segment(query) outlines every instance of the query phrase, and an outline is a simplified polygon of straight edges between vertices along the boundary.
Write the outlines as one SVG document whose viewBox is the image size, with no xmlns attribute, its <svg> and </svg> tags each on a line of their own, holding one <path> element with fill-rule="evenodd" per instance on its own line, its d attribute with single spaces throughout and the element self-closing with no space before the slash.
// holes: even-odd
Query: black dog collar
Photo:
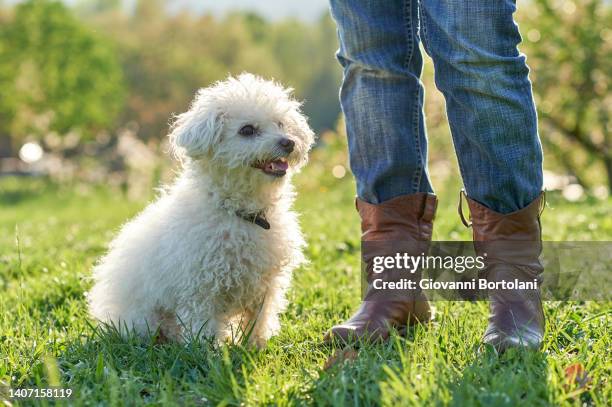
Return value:
<svg viewBox="0 0 612 407">
<path fill-rule="evenodd" d="M 253 223 L 257 225 L 266 230 L 270 230 L 270 224 L 265 217 L 265 213 L 262 211 L 255 213 L 247 213 L 243 211 L 239 210 L 235 212 L 237 216 L 250 223 Z"/>
</svg>

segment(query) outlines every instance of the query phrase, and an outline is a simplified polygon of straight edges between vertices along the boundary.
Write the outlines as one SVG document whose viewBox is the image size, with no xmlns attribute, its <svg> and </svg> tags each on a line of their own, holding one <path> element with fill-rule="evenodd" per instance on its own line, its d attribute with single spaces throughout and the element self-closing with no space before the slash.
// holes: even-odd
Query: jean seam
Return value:
<svg viewBox="0 0 612 407">
<path fill-rule="evenodd" d="M 422 166 L 423 168 L 422 154 L 420 142 L 420 123 L 421 93 L 420 78 L 417 78 L 417 85 L 415 105 L 412 118 L 414 143 L 416 152 L 416 167 L 413 175 L 411 189 L 412 187 L 412 193 L 418 192 L 422 177 Z M 418 0 L 407 0 L 404 4 L 404 17 L 406 22 L 407 34 L 407 41 L 410 47 L 409 58 L 406 59 L 405 64 L 406 64 L 405 69 L 409 72 L 409 64 L 412 59 L 414 51 L 415 34 L 413 28 L 414 19 L 413 12 L 413 2 Z"/>
<path fill-rule="evenodd" d="M 412 38 L 412 26 L 410 17 L 411 11 L 411 0 L 405 0 L 404 3 L 404 27 L 407 37 L 407 44 L 408 46 L 406 58 L 404 58 L 404 68 L 408 71 L 410 60 L 411 62 L 414 50 Z"/>
<path fill-rule="evenodd" d="M 452 127 L 450 124 L 450 120 L 448 125 L 451 135 L 451 143 L 452 141 L 454 151 L 457 158 L 457 162 L 459 169 L 462 183 L 467 195 L 469 195 L 469 192 L 467 186 L 465 182 L 466 176 L 466 172 L 459 156 L 458 149 L 456 145 L 455 135 L 456 131 L 453 131 Z M 448 113 L 447 111 L 447 115 L 448 117 Z"/>
<path fill-rule="evenodd" d="M 425 15 L 423 7 L 423 0 L 419 1 L 419 3 L 418 10 L 419 8 L 420 27 L 422 27 L 423 37 L 424 39 L 423 44 L 425 49 L 428 53 L 429 55 L 430 51 L 428 48 L 428 44 L 430 43 L 430 40 L 427 29 L 427 24 Z"/>
<path fill-rule="evenodd" d="M 416 91 L 417 98 L 413 112 L 414 134 L 415 146 L 417 154 L 417 165 L 414 173 L 413 180 L 413 192 L 418 192 L 419 188 L 422 178 L 422 172 L 423 165 L 421 144 L 420 143 L 420 116 L 421 102 L 420 104 L 421 96 L 421 87 L 419 83 L 417 83 L 417 93 Z"/>
</svg>

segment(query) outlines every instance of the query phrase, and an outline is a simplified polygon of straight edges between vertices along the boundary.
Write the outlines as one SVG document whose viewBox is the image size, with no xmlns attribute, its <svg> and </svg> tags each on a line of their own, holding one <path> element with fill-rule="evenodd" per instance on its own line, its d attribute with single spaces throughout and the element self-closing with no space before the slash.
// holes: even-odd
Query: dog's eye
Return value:
<svg viewBox="0 0 612 407">
<path fill-rule="evenodd" d="M 283 123 L 279 121 L 277 124 L 279 128 L 280 129 L 282 130 L 284 126 Z"/>
<path fill-rule="evenodd" d="M 252 125 L 244 125 L 239 131 L 239 133 L 240 135 L 248 137 L 253 136 L 257 133 L 257 129 Z"/>
</svg>

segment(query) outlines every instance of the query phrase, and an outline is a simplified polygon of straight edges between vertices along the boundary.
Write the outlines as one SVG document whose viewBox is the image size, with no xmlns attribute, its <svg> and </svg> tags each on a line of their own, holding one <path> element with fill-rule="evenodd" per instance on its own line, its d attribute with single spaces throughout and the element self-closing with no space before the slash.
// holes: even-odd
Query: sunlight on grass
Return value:
<svg viewBox="0 0 612 407">
<path fill-rule="evenodd" d="M 297 205 L 309 244 L 307 253 L 312 263 L 296 272 L 288 309 L 282 320 L 282 331 L 261 352 L 234 344 L 219 348 L 206 341 L 195 340 L 186 345 L 159 345 L 134 338 L 123 340 L 111 332 L 103 332 L 90 324 L 85 306 L 84 292 L 90 287 L 90 269 L 120 225 L 147 203 L 130 201 L 117 192 L 99 186 L 81 194 L 76 187 L 49 185 L 41 181 L 2 180 L 0 199 L 0 381 L 13 387 L 46 386 L 58 377 L 63 386 L 75 389 L 73 402 L 132 404 L 146 403 L 255 405 L 272 404 L 364 404 L 523 405 L 582 404 L 609 405 L 611 397 L 610 373 L 610 303 L 547 303 L 548 328 L 544 353 L 510 353 L 500 357 L 479 345 L 486 321 L 486 304 L 436 302 L 436 318 L 430 325 L 412 328 L 405 339 L 396 335 L 388 344 L 363 347 L 354 358 L 323 369 L 333 350 L 322 345 L 322 334 L 333 324 L 349 316 L 359 300 L 359 235 L 351 177 L 337 178 L 332 171 L 336 160 L 321 160 L 298 177 L 300 194 Z M 606 240 L 612 235 L 610 201 L 590 201 L 571 205 L 555 194 L 549 194 L 549 205 L 543 219 L 546 240 Z M 451 183 L 438 191 L 442 201 L 437 220 L 436 239 L 469 239 L 469 232 L 462 227 L 456 214 L 456 190 Z M 584 386 L 567 381 L 566 368 L 576 362 L 583 366 L 591 381 Z"/>
</svg>

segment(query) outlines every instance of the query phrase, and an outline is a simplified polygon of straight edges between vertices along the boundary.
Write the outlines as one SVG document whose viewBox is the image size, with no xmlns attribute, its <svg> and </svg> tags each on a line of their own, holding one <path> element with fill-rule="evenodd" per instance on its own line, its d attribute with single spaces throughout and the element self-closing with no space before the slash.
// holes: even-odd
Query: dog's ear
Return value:
<svg viewBox="0 0 612 407">
<path fill-rule="evenodd" d="M 177 116 L 171 127 L 171 132 L 169 136 L 173 151 L 180 157 L 184 155 L 193 158 L 197 158 L 205 155 L 210 152 L 213 146 L 220 141 L 222 131 L 224 122 L 223 117 L 223 112 L 216 108 L 204 90 L 200 90 L 194 102 L 188 111 Z"/>
</svg>

